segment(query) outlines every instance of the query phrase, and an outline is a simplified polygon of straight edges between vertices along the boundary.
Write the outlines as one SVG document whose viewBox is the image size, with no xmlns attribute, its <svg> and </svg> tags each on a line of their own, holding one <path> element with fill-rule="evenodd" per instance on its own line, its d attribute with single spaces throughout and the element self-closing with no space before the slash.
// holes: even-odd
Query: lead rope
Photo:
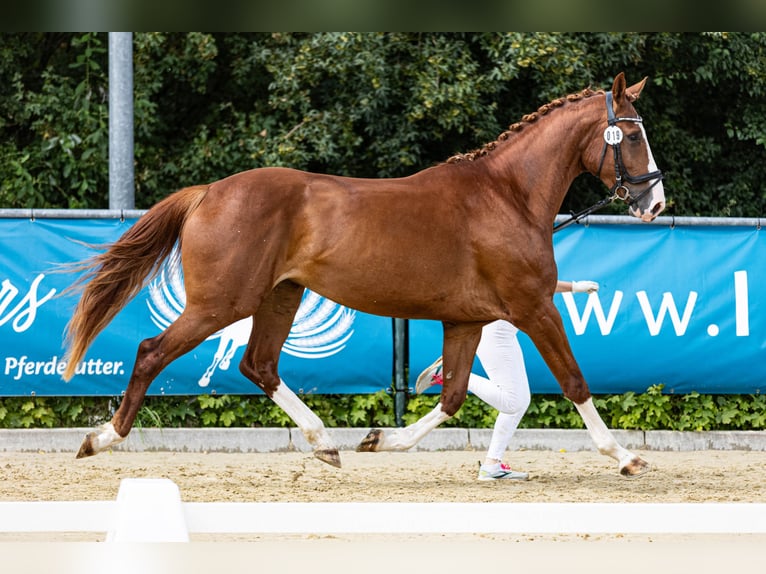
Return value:
<svg viewBox="0 0 766 574">
<path fill-rule="evenodd" d="M 573 223 L 579 222 L 580 220 L 601 209 L 614 201 L 617 196 L 616 195 L 612 195 L 601 200 L 595 204 L 577 213 L 570 212 L 571 216 L 570 218 L 553 227 L 553 233 L 557 232 Z"/>
</svg>

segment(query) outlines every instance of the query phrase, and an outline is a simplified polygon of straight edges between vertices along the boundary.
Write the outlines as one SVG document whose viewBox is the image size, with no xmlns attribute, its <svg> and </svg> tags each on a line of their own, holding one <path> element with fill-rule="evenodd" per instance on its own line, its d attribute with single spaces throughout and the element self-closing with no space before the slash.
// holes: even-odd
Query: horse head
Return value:
<svg viewBox="0 0 766 574">
<path fill-rule="evenodd" d="M 628 203 L 630 214 L 645 221 L 652 221 L 665 209 L 665 199 L 661 172 L 657 167 L 652 154 L 642 120 L 632 105 L 638 98 L 646 83 L 647 78 L 627 88 L 624 74 L 620 73 L 615 77 L 611 91 L 605 93 L 606 104 L 602 114 L 604 118 L 599 126 L 598 133 L 603 135 L 596 169 L 591 170 L 610 188 L 614 199 L 620 199 Z"/>
</svg>

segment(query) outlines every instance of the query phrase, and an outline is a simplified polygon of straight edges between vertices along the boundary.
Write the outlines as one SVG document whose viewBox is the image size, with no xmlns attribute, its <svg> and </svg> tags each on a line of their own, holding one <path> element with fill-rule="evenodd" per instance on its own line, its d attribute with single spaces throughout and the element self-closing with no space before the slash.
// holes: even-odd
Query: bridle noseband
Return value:
<svg viewBox="0 0 766 574">
<path fill-rule="evenodd" d="M 601 173 L 606 156 L 607 148 L 611 145 L 613 152 L 615 175 L 615 182 L 609 192 L 609 196 L 590 207 L 576 214 L 573 213 L 571 218 L 554 227 L 553 233 L 587 216 L 618 199 L 626 202 L 630 208 L 639 201 L 663 179 L 662 171 L 658 170 L 641 175 L 633 176 L 626 169 L 622 160 L 620 144 L 623 138 L 623 133 L 616 123 L 628 121 L 642 125 L 643 121 L 641 117 L 616 117 L 613 108 L 613 93 L 607 90 L 606 95 L 607 127 L 604 132 L 604 145 L 602 149 L 599 165 L 596 175 Z M 638 195 L 633 196 L 627 184 L 640 184 L 652 180 L 656 180 Z"/>
</svg>

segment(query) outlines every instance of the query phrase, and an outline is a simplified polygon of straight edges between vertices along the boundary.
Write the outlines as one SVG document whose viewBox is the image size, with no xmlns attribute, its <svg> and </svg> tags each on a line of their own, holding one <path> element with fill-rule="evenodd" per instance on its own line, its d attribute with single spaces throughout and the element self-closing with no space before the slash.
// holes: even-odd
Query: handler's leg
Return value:
<svg viewBox="0 0 766 574">
<path fill-rule="evenodd" d="M 530 403 L 531 398 L 522 350 L 517 337 L 518 329 L 506 321 L 496 321 L 483 327 L 481 340 L 477 350 L 477 355 L 488 377 L 484 378 L 474 373 L 470 375 L 468 390 L 475 394 L 483 401 L 499 411 L 484 464 L 495 464 L 501 462 L 508 446 L 518 426 Z"/>
</svg>

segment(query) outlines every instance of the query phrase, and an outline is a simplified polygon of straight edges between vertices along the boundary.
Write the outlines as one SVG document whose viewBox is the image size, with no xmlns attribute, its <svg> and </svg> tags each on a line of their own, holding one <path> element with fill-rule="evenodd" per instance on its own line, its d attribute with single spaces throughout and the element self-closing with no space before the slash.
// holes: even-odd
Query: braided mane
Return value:
<svg viewBox="0 0 766 574">
<path fill-rule="evenodd" d="M 468 161 L 473 161 L 485 156 L 495 149 L 499 143 L 508 139 L 513 133 L 521 131 L 525 125 L 536 122 L 541 116 L 545 115 L 554 109 L 562 106 L 569 102 L 575 102 L 592 96 L 598 94 L 604 94 L 603 90 L 593 90 L 586 88 L 580 92 L 556 99 L 542 106 L 535 112 L 523 116 L 521 121 L 514 123 L 505 131 L 499 135 L 495 141 L 487 143 L 482 147 L 469 152 L 456 154 L 447 159 L 445 163 L 449 163 L 453 164 Z"/>
</svg>

